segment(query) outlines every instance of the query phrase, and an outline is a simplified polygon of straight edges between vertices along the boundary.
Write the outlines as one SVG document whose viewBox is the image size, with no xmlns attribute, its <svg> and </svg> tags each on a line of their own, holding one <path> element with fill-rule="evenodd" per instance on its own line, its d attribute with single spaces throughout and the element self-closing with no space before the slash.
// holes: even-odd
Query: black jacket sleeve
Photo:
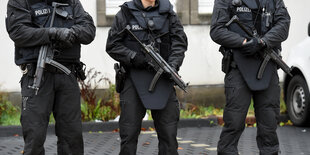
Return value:
<svg viewBox="0 0 310 155">
<path fill-rule="evenodd" d="M 230 31 L 229 31 L 225 25 L 230 20 L 230 16 L 229 7 L 231 4 L 231 0 L 215 0 L 215 1 L 211 22 L 210 35 L 213 41 L 223 46 L 230 48 L 236 48 L 241 47 L 243 42 L 245 38 L 241 36 L 237 33 Z"/>
<path fill-rule="evenodd" d="M 170 25 L 170 30 L 171 48 L 171 54 L 168 59 L 168 64 L 169 64 L 177 70 L 179 70 L 179 68 L 182 64 L 183 60 L 185 56 L 185 52 L 187 49 L 188 44 L 187 37 L 185 33 L 182 25 L 179 19 L 175 13 L 172 13 L 170 19 L 171 24 Z"/>
<path fill-rule="evenodd" d="M 285 41 L 287 39 L 289 30 L 290 22 L 290 17 L 288 12 L 284 4 L 283 0 L 275 0 L 276 2 L 276 9 L 274 15 L 273 26 L 262 38 L 268 47 L 275 47 L 281 45 L 281 42 Z"/>
<path fill-rule="evenodd" d="M 7 7 L 7 11 L 6 26 L 8 33 L 10 37 L 14 42 L 16 47 L 28 47 L 46 44 L 51 42 L 50 41 L 47 28 L 41 28 L 35 27 L 32 23 L 32 19 L 30 11 L 26 2 L 26 0 L 9 0 Z"/>
<path fill-rule="evenodd" d="M 109 31 L 109 32 L 106 44 L 106 52 L 115 60 L 126 65 L 131 65 L 131 64 L 130 60 L 135 56 L 136 52 L 132 51 L 123 44 L 124 39 L 127 32 L 125 31 L 122 32 L 124 33 L 119 33 L 125 28 L 127 24 L 126 22 L 126 18 L 122 9 L 116 14 L 113 23 Z"/>
<path fill-rule="evenodd" d="M 72 29 L 76 32 L 77 36 L 77 41 L 82 44 L 87 44 L 91 43 L 94 39 L 96 34 L 96 28 L 93 21 L 92 17 L 86 12 L 85 11 L 79 0 L 74 0 L 73 7 L 74 13 L 74 17 L 75 23 L 72 27 Z"/>
<path fill-rule="evenodd" d="M 14 42 L 16 47 L 29 47 L 42 45 L 46 44 L 51 43 L 48 33 L 48 28 L 42 28 L 35 26 L 32 22 L 32 18 L 30 10 L 26 0 L 9 0 L 7 10 L 6 27 L 10 37 Z M 79 0 L 73 0 L 72 4 L 74 11 L 75 24 L 71 27 L 76 31 L 78 41 L 83 44 L 87 44 L 94 40 L 95 34 L 95 27 L 92 19 L 84 10 Z"/>
</svg>

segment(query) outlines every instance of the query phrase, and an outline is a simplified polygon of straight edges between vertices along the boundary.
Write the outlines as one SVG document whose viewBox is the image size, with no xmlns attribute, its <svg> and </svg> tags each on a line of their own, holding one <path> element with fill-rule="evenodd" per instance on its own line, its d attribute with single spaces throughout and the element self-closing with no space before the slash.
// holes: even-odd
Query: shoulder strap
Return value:
<svg viewBox="0 0 310 155">
<path fill-rule="evenodd" d="M 261 5 L 259 1 L 260 0 L 255 0 L 258 8 L 257 11 L 253 11 L 252 9 L 253 18 L 254 22 L 254 26 L 257 31 L 258 34 L 261 35 L 261 14 L 260 16 L 261 12 Z"/>
</svg>

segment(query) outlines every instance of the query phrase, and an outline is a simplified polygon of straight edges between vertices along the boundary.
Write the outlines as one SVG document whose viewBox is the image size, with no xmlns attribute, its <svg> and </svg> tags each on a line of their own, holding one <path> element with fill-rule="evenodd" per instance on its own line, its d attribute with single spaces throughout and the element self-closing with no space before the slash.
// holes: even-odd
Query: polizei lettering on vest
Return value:
<svg viewBox="0 0 310 155">
<path fill-rule="evenodd" d="M 247 7 L 237 7 L 236 11 L 239 12 L 252 12 L 250 11 L 252 10 Z"/>
<path fill-rule="evenodd" d="M 49 14 L 51 12 L 50 9 L 46 8 L 48 9 L 43 9 L 35 10 L 35 16 L 40 16 Z"/>
<path fill-rule="evenodd" d="M 131 28 L 133 30 L 143 30 L 143 28 L 139 25 L 132 25 Z"/>
</svg>

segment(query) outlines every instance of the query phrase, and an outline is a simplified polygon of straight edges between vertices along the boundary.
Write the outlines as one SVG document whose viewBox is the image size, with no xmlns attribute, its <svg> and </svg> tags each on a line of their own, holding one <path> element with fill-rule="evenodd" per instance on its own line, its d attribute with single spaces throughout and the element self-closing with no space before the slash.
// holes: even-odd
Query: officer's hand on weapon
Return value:
<svg viewBox="0 0 310 155">
<path fill-rule="evenodd" d="M 257 52 L 261 50 L 264 46 L 264 45 L 261 39 L 257 38 L 253 38 L 248 41 L 245 39 L 242 46 L 240 48 L 240 53 L 241 51 L 243 55 L 249 56 L 253 55 Z"/>
<path fill-rule="evenodd" d="M 59 47 L 64 48 L 68 48 L 72 47 L 74 42 L 75 42 L 76 38 L 76 34 L 74 30 L 73 29 L 65 28 L 56 28 L 54 27 L 49 29 L 49 35 L 51 39 L 51 40 L 56 41 L 56 46 Z"/>
</svg>

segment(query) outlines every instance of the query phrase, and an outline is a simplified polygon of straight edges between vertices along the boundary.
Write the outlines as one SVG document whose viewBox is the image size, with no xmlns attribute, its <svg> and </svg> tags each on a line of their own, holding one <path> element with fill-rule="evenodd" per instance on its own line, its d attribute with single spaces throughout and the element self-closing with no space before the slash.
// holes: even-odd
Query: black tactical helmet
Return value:
<svg viewBox="0 0 310 155">
<path fill-rule="evenodd" d="M 242 5 L 242 1 L 240 0 L 232 0 L 232 5 L 235 6 L 241 6 Z"/>
<path fill-rule="evenodd" d="M 63 3 L 67 3 L 71 0 L 45 0 L 47 4 L 51 5 L 53 1 L 54 2 Z"/>
</svg>

